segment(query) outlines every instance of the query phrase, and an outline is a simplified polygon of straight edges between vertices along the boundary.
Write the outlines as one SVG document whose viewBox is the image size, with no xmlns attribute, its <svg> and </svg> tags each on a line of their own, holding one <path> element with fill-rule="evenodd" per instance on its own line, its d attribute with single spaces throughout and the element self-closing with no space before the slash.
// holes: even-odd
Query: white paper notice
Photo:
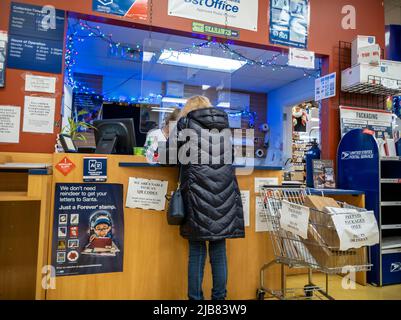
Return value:
<svg viewBox="0 0 401 320">
<path fill-rule="evenodd" d="M 313 52 L 295 48 L 290 48 L 289 53 L 289 60 L 288 65 L 300 68 L 304 68 L 313 69 L 315 68 L 315 53 Z"/>
<path fill-rule="evenodd" d="M 279 181 L 277 177 L 273 178 L 255 178 L 255 193 L 260 193 L 260 188 L 263 186 L 277 186 L 279 183 Z"/>
<path fill-rule="evenodd" d="M 9 106 L 0 106 L 0 143 L 19 143 L 20 123 L 21 111 L 21 107 Z"/>
<path fill-rule="evenodd" d="M 56 100 L 53 98 L 48 98 L 27 96 L 25 98 L 24 115 L 23 132 L 44 133 L 53 133 L 54 129 L 55 108 Z"/>
<path fill-rule="evenodd" d="M 345 251 L 353 248 L 357 249 L 366 246 L 372 246 L 379 243 L 379 231 L 376 219 L 372 211 L 368 211 L 366 212 L 351 212 L 348 214 L 340 214 L 332 216 L 333 221 L 340 239 L 340 250 Z"/>
<path fill-rule="evenodd" d="M 35 76 L 33 75 L 26 75 L 25 90 L 25 91 L 32 92 L 55 93 L 56 89 L 56 78 L 54 77 Z"/>
<path fill-rule="evenodd" d="M 255 232 L 264 232 L 271 231 L 270 223 L 267 219 L 267 213 L 265 210 L 262 198 L 263 197 L 257 196 L 255 198 Z"/>
<path fill-rule="evenodd" d="M 245 227 L 249 227 L 250 225 L 250 205 L 249 207 L 250 201 L 250 192 L 249 190 L 247 191 L 241 191 L 242 205 L 243 205 L 244 219 Z"/>
<path fill-rule="evenodd" d="M 307 235 L 309 220 L 310 212 L 309 208 L 293 203 L 287 201 L 283 201 L 282 204 L 280 223 L 281 228 L 305 239 L 307 239 Z"/>
<path fill-rule="evenodd" d="M 164 211 L 166 201 L 165 197 L 167 193 L 168 183 L 167 181 L 154 180 L 150 180 L 138 178 L 129 178 L 129 182 L 127 195 L 126 202 L 126 207 L 131 208 L 136 208 L 148 210 Z"/>
</svg>

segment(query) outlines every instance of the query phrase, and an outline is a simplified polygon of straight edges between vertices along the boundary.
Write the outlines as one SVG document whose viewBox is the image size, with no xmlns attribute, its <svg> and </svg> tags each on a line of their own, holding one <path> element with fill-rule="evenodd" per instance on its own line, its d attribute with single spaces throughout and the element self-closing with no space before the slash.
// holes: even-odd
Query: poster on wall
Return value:
<svg viewBox="0 0 401 320">
<path fill-rule="evenodd" d="M 221 25 L 254 31 L 257 31 L 258 27 L 258 0 L 228 0 L 224 1 L 196 0 L 168 0 L 168 15 L 207 22 L 215 24 Z"/>
<path fill-rule="evenodd" d="M 56 269 L 56 276 L 60 276 L 119 272 L 123 272 L 124 232 L 123 193 L 123 185 L 117 184 L 56 184 L 52 247 L 52 264 Z"/>
<path fill-rule="evenodd" d="M 43 133 L 47 133 L 52 134 L 54 131 L 54 125 L 55 113 L 56 99 L 54 98 L 37 97 L 31 96 L 26 96 L 25 98 L 24 111 L 23 132 Z"/>
<path fill-rule="evenodd" d="M 343 136 L 350 131 L 354 129 L 368 129 L 374 132 L 375 137 L 379 139 L 393 139 L 392 117 L 392 113 L 387 111 L 381 110 L 375 110 L 364 108 L 357 108 L 344 106 L 340 106 L 341 135 Z"/>
<path fill-rule="evenodd" d="M 11 5 L 9 28 L 9 37 L 7 55 L 7 65 L 9 68 L 38 71 L 52 73 L 61 73 L 62 69 L 64 35 L 65 11 L 61 10 L 54 10 L 52 7 L 31 5 L 13 2 Z"/>
<path fill-rule="evenodd" d="M 21 108 L 14 106 L 0 106 L 0 143 L 19 143 L 20 125 Z"/>
<path fill-rule="evenodd" d="M 92 10 L 103 13 L 121 16 L 132 19 L 146 20 L 148 15 L 148 0 L 92 0 Z"/>
<path fill-rule="evenodd" d="M 0 31 L 0 88 L 5 86 L 6 60 L 6 52 L 8 39 L 8 35 L 6 32 L 2 31 Z"/>
<path fill-rule="evenodd" d="M 327 75 L 319 78 L 315 80 L 315 101 L 319 101 L 330 98 L 336 96 L 336 72 Z"/>
<path fill-rule="evenodd" d="M 270 3 L 270 27 L 269 25 L 270 42 L 274 44 L 278 44 L 286 46 L 301 48 L 307 48 L 309 34 L 310 14 L 310 4 L 309 0 L 271 0 Z"/>
</svg>

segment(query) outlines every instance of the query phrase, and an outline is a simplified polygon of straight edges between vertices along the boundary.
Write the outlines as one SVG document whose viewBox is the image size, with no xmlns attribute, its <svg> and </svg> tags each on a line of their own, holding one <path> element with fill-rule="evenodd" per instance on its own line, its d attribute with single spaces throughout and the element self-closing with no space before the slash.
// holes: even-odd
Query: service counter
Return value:
<svg viewBox="0 0 401 320">
<path fill-rule="evenodd" d="M 167 225 L 165 212 L 138 209 L 124 208 L 124 251 L 123 272 L 115 273 L 56 277 L 56 288 L 46 290 L 45 298 L 50 300 L 64 299 L 187 299 L 187 277 L 188 242 L 179 235 L 179 227 Z M 274 259 L 270 239 L 267 232 L 255 233 L 255 205 L 256 201 L 255 178 L 277 178 L 281 184 L 282 174 L 281 168 L 255 168 L 251 174 L 237 176 L 241 191 L 250 190 L 250 226 L 246 228 L 246 238 L 227 240 L 228 270 L 228 299 L 255 299 L 262 265 Z M 107 183 L 123 184 L 125 205 L 129 177 L 168 181 L 168 194 L 177 188 L 178 169 L 174 167 L 166 167 L 147 164 L 144 157 L 131 156 L 107 155 Z M 51 243 L 53 228 L 55 183 L 83 183 L 83 158 L 95 155 L 71 154 L 53 154 L 52 159 L 53 167 L 66 157 L 74 164 L 74 168 L 67 176 L 53 168 L 51 186 L 43 196 L 45 200 L 50 196 L 51 206 L 46 216 L 48 221 L 42 223 L 47 229 L 44 234 L 42 227 L 33 230 L 41 237 L 40 241 L 46 241 L 48 247 L 36 246 L 39 256 L 47 254 L 48 265 L 51 260 Z M 364 195 L 357 192 L 341 192 L 332 196 L 356 205 L 364 205 Z M 265 281 L 271 287 L 280 289 L 280 268 L 276 266 L 267 273 Z M 209 299 L 212 284 L 210 267 L 207 261 L 204 280 L 204 296 Z M 9 218 L 4 215 L 4 210 L 0 206 L 1 225 L 7 224 Z M 36 287 L 40 286 L 39 282 L 41 269 L 36 269 Z M 33 296 L 37 299 L 43 299 L 45 295 L 41 292 Z M 25 162 L 32 162 L 32 155 L 26 154 Z M 0 289 L 3 293 L 6 283 L 2 279 Z M 2 254 L 8 250 L 5 245 L 1 245 Z M 20 154 L 12 161 L 21 162 Z M 21 247 L 24 243 L 22 238 L 14 239 L 21 242 Z M 0 299 L 7 298 L 7 295 L 0 295 Z M 18 260 L 9 263 L 19 264 Z M 17 214 L 22 218 L 23 212 Z M 6 267 L 1 263 L 2 270 Z"/>
</svg>

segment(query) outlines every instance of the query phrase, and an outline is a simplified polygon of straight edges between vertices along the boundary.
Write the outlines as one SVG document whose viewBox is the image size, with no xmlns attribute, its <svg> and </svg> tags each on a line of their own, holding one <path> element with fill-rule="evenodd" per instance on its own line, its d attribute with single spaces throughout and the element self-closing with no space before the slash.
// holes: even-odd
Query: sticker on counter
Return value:
<svg viewBox="0 0 401 320">
<path fill-rule="evenodd" d="M 139 178 L 129 178 L 129 182 L 127 195 L 126 202 L 126 207 L 130 208 L 134 208 L 148 210 L 164 211 L 165 209 L 166 198 L 165 197 L 167 193 L 168 181 L 152 180 L 143 179 Z"/>
<path fill-rule="evenodd" d="M 241 196 L 243 208 L 244 216 L 244 223 L 245 227 L 249 227 L 250 225 L 250 206 L 249 208 L 250 202 L 250 191 L 248 190 L 244 191 L 241 191 Z"/>
<path fill-rule="evenodd" d="M 107 180 L 107 158 L 86 157 L 82 160 L 84 161 L 83 170 L 83 178 L 84 182 L 106 182 Z"/>
<path fill-rule="evenodd" d="M 55 165 L 55 168 L 65 176 L 66 176 L 75 168 L 75 164 L 69 159 L 66 157 L 64 157 L 60 162 Z"/>
<path fill-rule="evenodd" d="M 269 221 L 268 222 L 268 218 L 266 210 L 262 197 L 256 195 L 255 200 L 255 232 L 265 232 L 272 231 L 271 225 Z"/>
</svg>

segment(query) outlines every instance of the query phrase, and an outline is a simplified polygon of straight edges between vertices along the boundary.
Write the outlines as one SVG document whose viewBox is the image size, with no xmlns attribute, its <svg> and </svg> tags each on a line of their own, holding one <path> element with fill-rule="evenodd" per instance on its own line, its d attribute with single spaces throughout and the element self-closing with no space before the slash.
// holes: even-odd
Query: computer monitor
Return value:
<svg viewBox="0 0 401 320">
<path fill-rule="evenodd" d="M 109 119 L 105 120 L 97 120 L 93 122 L 94 127 L 96 128 L 95 133 L 96 145 L 96 154 L 133 154 L 133 149 L 136 145 L 136 140 L 135 136 L 134 123 L 133 119 Z"/>
</svg>

